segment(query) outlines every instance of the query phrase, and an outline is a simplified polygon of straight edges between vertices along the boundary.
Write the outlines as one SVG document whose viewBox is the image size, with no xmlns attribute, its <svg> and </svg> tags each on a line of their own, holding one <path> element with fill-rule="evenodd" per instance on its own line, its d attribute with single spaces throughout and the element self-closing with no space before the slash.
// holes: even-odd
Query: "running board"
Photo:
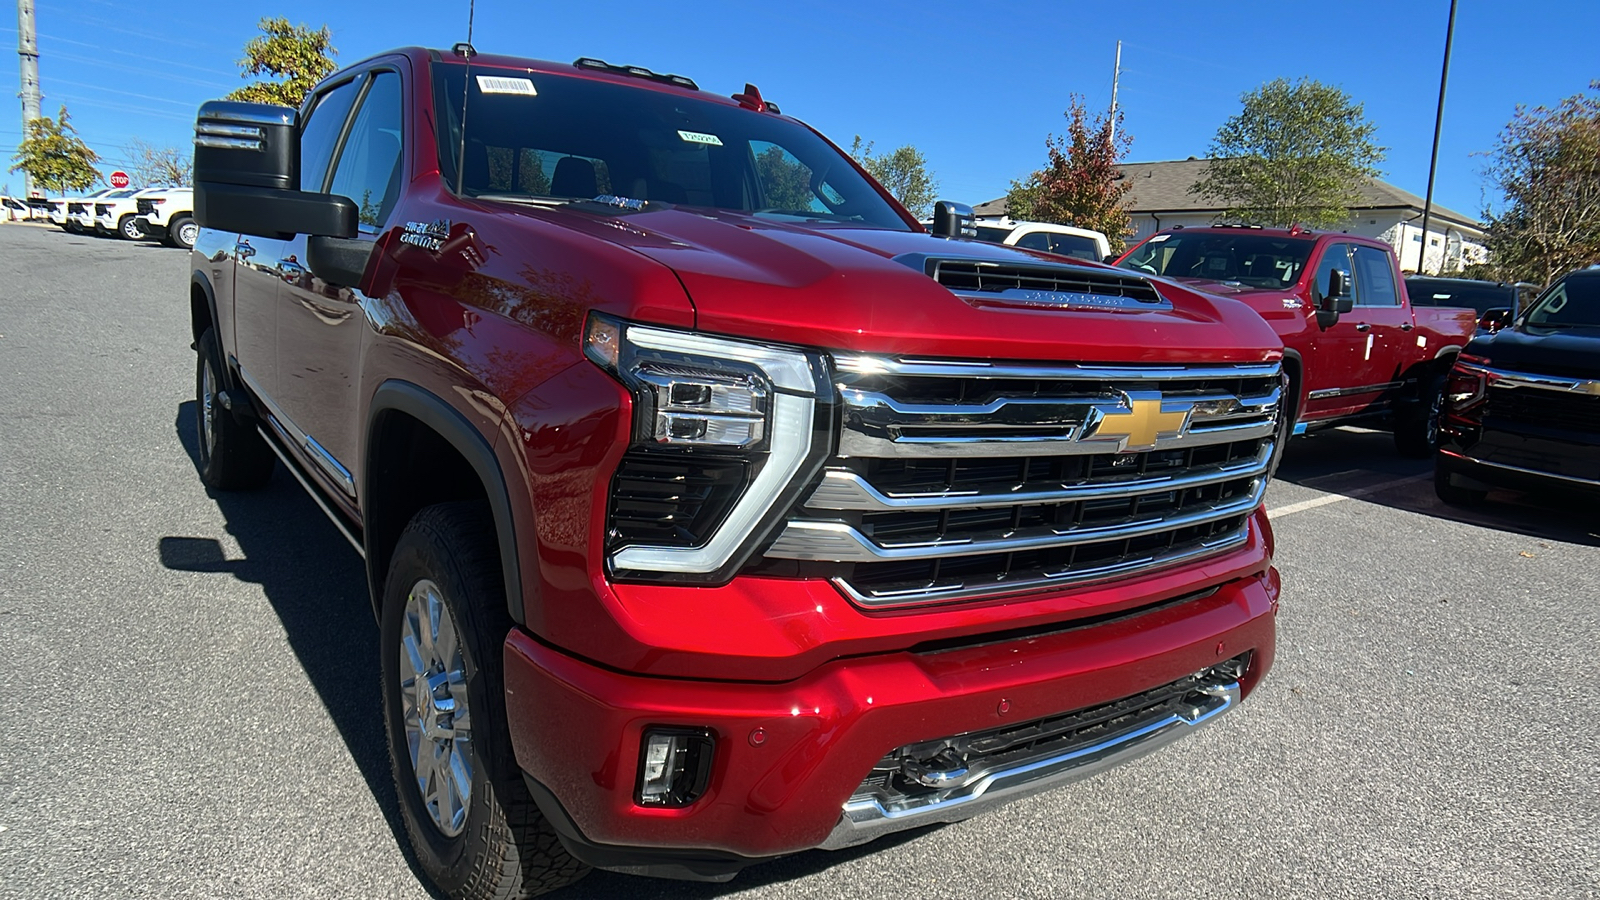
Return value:
<svg viewBox="0 0 1600 900">
<path fill-rule="evenodd" d="M 341 515 L 332 509 L 295 462 L 280 446 L 267 426 L 261 425 L 256 428 L 269 447 L 336 528 L 365 561 L 366 555 L 363 544 L 352 532 Z"/>
</svg>

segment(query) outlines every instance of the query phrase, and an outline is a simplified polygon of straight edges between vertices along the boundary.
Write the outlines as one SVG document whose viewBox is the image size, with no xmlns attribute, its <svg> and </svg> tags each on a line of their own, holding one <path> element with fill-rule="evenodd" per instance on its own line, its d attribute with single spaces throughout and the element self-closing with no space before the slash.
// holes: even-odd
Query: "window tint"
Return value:
<svg viewBox="0 0 1600 900">
<path fill-rule="evenodd" d="M 1314 245 L 1310 238 L 1268 236 L 1226 229 L 1206 230 L 1160 232 L 1136 248 L 1119 263 L 1119 267 L 1170 277 L 1235 282 L 1254 287 L 1281 288 L 1296 282 Z"/>
<path fill-rule="evenodd" d="M 325 178 L 340 132 L 357 95 L 360 79 L 354 79 L 318 96 L 302 126 L 301 147 L 301 178 L 300 187 L 301 191 L 322 192 Z"/>
<path fill-rule="evenodd" d="M 1364 306 L 1399 306 L 1399 299 L 1389 253 L 1365 245 L 1352 248 L 1356 266 L 1356 304 Z"/>
<path fill-rule="evenodd" d="M 1331 272 L 1337 269 L 1351 272 L 1351 264 L 1348 245 L 1342 244 L 1331 244 L 1325 250 L 1315 272 L 1315 284 L 1319 296 L 1326 297 L 1330 294 L 1330 279 Z"/>
<path fill-rule="evenodd" d="M 1049 235 L 1044 232 L 1031 232 L 1024 235 L 1016 242 L 1015 246 L 1027 249 L 1048 251 L 1050 246 Z"/>
<path fill-rule="evenodd" d="M 357 203 L 359 224 L 375 229 L 386 220 L 399 195 L 401 160 L 401 98 L 399 77 L 395 72 L 381 71 L 374 75 L 340 154 L 329 193 L 348 197 Z"/>
<path fill-rule="evenodd" d="M 1056 233 L 1047 233 L 1049 241 L 1048 251 L 1056 254 L 1077 258 L 1098 261 L 1100 257 L 1097 244 L 1092 238 L 1082 236 Z"/>
<path fill-rule="evenodd" d="M 1527 317 L 1527 322 L 1533 325 L 1553 328 L 1570 327 L 1600 327 L 1600 277 L 1585 275 L 1571 277 L 1558 284 L 1539 299 Z"/>
<path fill-rule="evenodd" d="M 1513 304 L 1513 293 L 1509 286 L 1486 283 L 1458 282 L 1426 279 L 1407 279 L 1405 283 L 1408 297 L 1413 306 L 1472 308 L 1481 315 L 1492 308 L 1511 308 Z"/>
<path fill-rule="evenodd" d="M 981 241 L 1002 244 L 1004 243 L 1011 233 L 1011 229 L 1007 228 L 979 226 L 977 228 L 977 239 Z"/>
</svg>

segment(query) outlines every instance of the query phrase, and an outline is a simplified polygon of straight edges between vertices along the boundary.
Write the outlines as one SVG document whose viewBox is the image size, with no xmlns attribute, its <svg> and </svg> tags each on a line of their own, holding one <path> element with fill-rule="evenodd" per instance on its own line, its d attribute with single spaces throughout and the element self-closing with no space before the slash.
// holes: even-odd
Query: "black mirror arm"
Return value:
<svg viewBox="0 0 1600 900">
<path fill-rule="evenodd" d="M 331 285 L 345 287 L 355 287 L 360 285 L 375 246 L 375 242 L 361 239 L 325 236 L 309 236 L 307 240 L 306 259 L 308 267 L 313 275 Z"/>
</svg>

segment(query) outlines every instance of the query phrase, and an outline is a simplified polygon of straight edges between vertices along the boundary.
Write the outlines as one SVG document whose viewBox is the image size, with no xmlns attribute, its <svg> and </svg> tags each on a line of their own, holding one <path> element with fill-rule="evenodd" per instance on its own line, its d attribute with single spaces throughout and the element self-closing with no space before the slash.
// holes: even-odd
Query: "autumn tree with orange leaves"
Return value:
<svg viewBox="0 0 1600 900">
<path fill-rule="evenodd" d="M 1123 202 L 1131 187 L 1121 176 L 1118 166 L 1133 141 L 1122 127 L 1122 112 L 1090 116 L 1080 95 L 1073 94 L 1064 115 L 1068 121 L 1066 134 L 1046 137 L 1047 165 L 1021 181 L 1013 181 L 1006 198 L 1008 215 L 1015 219 L 1049 222 L 1097 230 L 1106 235 L 1114 251 L 1120 251 L 1131 228 L 1131 217 Z"/>
</svg>

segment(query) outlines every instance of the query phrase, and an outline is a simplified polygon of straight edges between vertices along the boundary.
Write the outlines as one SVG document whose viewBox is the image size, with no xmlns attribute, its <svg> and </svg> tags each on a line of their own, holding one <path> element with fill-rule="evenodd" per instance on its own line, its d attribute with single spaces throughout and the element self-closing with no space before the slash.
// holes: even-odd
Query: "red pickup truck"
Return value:
<svg viewBox="0 0 1600 900">
<path fill-rule="evenodd" d="M 924 823 L 955 821 L 1147 752 L 1236 707 L 1271 666 L 1279 586 L 1262 499 L 1278 426 L 1282 358 L 1277 336 L 1245 305 L 1115 268 L 974 241 L 970 210 L 940 203 L 931 235 L 837 147 L 749 87 L 730 98 L 703 93 L 691 79 L 584 59 L 565 64 L 475 54 L 463 44 L 451 52 L 407 48 L 362 61 L 326 79 L 298 109 L 215 101 L 200 108 L 195 141 L 197 239 L 190 283 L 202 479 L 217 490 L 262 486 L 281 463 L 365 558 L 381 636 L 383 705 L 401 816 L 422 870 L 450 898 L 524 897 L 567 884 L 592 867 L 722 881 L 750 863 L 813 848 L 843 848 Z"/>
<path fill-rule="evenodd" d="M 1218 295 L 1240 299 L 1257 311 L 1279 334 L 1285 347 L 1284 368 L 1289 387 L 1284 425 L 1297 435 L 1310 428 L 1387 416 L 1392 423 L 1397 450 L 1408 457 L 1427 458 L 1437 446 L 1440 405 L 1446 376 L 1456 357 L 1475 333 L 1476 313 L 1470 309 L 1411 306 L 1390 246 L 1382 241 L 1349 234 L 1221 225 L 1207 228 L 1175 228 L 1159 231 L 1128 250 L 1115 264 L 1125 269 L 1172 279 Z M 1279 442 L 1280 455 L 1287 442 L 1287 430 Z"/>
</svg>

